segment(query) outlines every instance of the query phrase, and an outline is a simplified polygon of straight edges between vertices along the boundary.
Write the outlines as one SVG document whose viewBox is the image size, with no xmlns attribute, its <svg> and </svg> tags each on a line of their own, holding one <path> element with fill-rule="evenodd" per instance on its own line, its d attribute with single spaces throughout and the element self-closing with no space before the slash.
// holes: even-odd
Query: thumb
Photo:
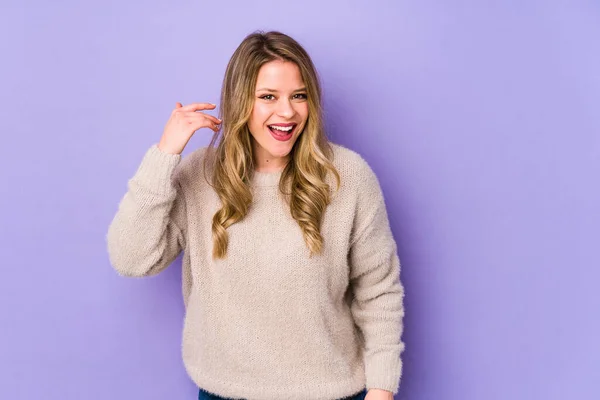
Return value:
<svg viewBox="0 0 600 400">
<path fill-rule="evenodd" d="M 179 102 L 176 103 L 176 108 L 181 108 L 182 106 L 183 105 Z"/>
</svg>

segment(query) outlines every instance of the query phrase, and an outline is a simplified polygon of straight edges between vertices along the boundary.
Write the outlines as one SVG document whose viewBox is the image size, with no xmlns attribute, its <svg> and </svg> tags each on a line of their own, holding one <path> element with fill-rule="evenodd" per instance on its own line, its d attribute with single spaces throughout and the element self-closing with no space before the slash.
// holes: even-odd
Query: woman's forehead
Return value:
<svg viewBox="0 0 600 400">
<path fill-rule="evenodd" d="M 276 60 L 264 64 L 260 69 L 258 74 L 256 88 L 257 90 L 268 89 L 271 91 L 288 91 L 292 92 L 301 89 L 304 85 L 299 67 L 295 63 Z"/>
</svg>

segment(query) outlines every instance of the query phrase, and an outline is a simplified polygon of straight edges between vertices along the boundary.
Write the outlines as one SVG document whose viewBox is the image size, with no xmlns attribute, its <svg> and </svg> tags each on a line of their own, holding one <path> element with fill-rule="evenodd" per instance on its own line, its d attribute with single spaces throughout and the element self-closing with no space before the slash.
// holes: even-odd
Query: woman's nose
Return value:
<svg viewBox="0 0 600 400">
<path fill-rule="evenodd" d="M 287 118 L 291 118 L 294 114 L 295 112 L 292 105 L 290 101 L 286 99 L 282 99 L 278 104 L 277 113 L 279 116 Z"/>
</svg>

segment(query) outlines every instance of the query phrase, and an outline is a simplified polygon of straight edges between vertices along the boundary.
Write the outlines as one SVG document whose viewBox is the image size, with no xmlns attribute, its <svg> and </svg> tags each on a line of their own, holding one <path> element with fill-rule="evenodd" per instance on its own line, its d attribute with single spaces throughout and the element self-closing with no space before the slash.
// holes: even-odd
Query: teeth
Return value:
<svg viewBox="0 0 600 400">
<path fill-rule="evenodd" d="M 288 131 L 292 130 L 293 126 L 285 127 L 274 126 L 270 126 L 270 128 L 281 131 L 286 132 L 290 132 Z"/>
</svg>

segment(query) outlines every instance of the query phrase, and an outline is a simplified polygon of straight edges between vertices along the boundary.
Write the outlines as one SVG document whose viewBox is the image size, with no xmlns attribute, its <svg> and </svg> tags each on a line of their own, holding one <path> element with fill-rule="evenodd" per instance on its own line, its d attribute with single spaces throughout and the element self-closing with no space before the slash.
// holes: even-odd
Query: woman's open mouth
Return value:
<svg viewBox="0 0 600 400">
<path fill-rule="evenodd" d="M 297 124 L 277 124 L 273 125 L 268 125 L 268 128 L 271 134 L 276 140 L 281 141 L 286 141 L 290 139 L 297 128 Z"/>
</svg>

